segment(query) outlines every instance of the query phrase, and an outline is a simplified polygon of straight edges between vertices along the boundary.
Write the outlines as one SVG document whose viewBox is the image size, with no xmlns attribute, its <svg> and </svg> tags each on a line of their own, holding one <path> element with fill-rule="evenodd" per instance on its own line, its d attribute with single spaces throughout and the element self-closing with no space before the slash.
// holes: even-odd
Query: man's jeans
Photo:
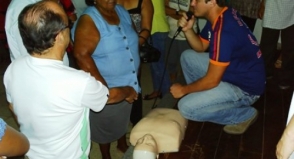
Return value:
<svg viewBox="0 0 294 159">
<path fill-rule="evenodd" d="M 212 89 L 204 91 L 191 93 L 185 96 L 179 101 L 178 106 L 179 110 L 184 117 L 190 120 L 197 121 L 206 121 L 226 125 L 237 124 L 245 121 L 252 117 L 255 113 L 255 109 L 251 105 L 260 97 L 257 95 L 250 95 L 242 90 L 238 87 L 229 83 L 225 82 L 220 82 L 218 86 Z M 209 62 L 209 57 L 208 53 L 198 53 L 193 50 L 187 50 L 182 53 L 181 59 L 181 64 L 183 71 L 187 84 L 189 84 L 197 80 L 205 75 L 207 71 Z"/>
</svg>

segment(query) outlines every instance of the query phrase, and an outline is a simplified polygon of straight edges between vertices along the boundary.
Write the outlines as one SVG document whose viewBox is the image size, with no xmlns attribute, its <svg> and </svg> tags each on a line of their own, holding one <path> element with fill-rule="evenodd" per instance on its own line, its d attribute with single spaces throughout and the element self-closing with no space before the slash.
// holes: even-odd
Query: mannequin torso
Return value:
<svg viewBox="0 0 294 159">
<path fill-rule="evenodd" d="M 154 153 L 177 152 L 182 140 L 183 140 L 187 124 L 187 120 L 182 117 L 178 110 L 171 109 L 165 108 L 156 108 L 150 112 L 132 129 L 130 137 L 130 141 L 133 146 L 135 146 L 135 150 L 140 148 L 137 148 L 137 143 L 140 138 L 145 137 L 147 133 L 150 137 L 151 135 L 154 139 L 157 145 L 157 152 Z"/>
</svg>

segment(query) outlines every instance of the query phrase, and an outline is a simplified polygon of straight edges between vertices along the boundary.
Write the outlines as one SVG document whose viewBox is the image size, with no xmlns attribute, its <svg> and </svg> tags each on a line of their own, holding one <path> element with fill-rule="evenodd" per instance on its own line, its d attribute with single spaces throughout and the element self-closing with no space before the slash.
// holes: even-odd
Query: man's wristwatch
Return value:
<svg viewBox="0 0 294 159">
<path fill-rule="evenodd" d="M 176 15 L 181 15 L 179 13 L 179 9 L 176 9 Z"/>
</svg>

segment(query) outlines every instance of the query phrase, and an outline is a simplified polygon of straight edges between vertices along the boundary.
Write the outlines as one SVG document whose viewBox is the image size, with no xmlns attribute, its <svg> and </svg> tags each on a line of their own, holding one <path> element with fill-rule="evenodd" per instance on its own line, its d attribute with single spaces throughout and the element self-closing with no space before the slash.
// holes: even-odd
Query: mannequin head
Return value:
<svg viewBox="0 0 294 159">
<path fill-rule="evenodd" d="M 158 153 L 157 146 L 156 142 L 152 135 L 148 134 L 147 134 L 142 137 L 138 139 L 134 149 L 133 158 L 134 159 L 155 159 Z"/>
<path fill-rule="evenodd" d="M 134 150 L 133 155 L 133 159 L 155 159 L 157 158 L 157 154 L 154 153 L 149 151 L 141 150 Z"/>
<path fill-rule="evenodd" d="M 155 140 L 151 134 L 145 134 L 144 136 L 138 139 L 134 149 L 137 150 L 143 150 L 155 153 L 156 154 L 158 153 L 157 146 L 157 144 Z"/>
</svg>

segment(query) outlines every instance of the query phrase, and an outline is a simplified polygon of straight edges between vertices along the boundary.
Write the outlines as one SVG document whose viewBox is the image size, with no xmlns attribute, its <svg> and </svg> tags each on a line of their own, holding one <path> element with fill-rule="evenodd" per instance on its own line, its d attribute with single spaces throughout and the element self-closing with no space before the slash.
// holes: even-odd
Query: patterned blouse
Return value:
<svg viewBox="0 0 294 159">
<path fill-rule="evenodd" d="M 138 4 L 137 8 L 135 8 L 128 10 L 128 11 L 131 16 L 131 18 L 132 20 L 135 25 L 137 33 L 140 33 L 141 29 L 141 7 L 143 0 L 139 0 L 138 3 Z"/>
</svg>

